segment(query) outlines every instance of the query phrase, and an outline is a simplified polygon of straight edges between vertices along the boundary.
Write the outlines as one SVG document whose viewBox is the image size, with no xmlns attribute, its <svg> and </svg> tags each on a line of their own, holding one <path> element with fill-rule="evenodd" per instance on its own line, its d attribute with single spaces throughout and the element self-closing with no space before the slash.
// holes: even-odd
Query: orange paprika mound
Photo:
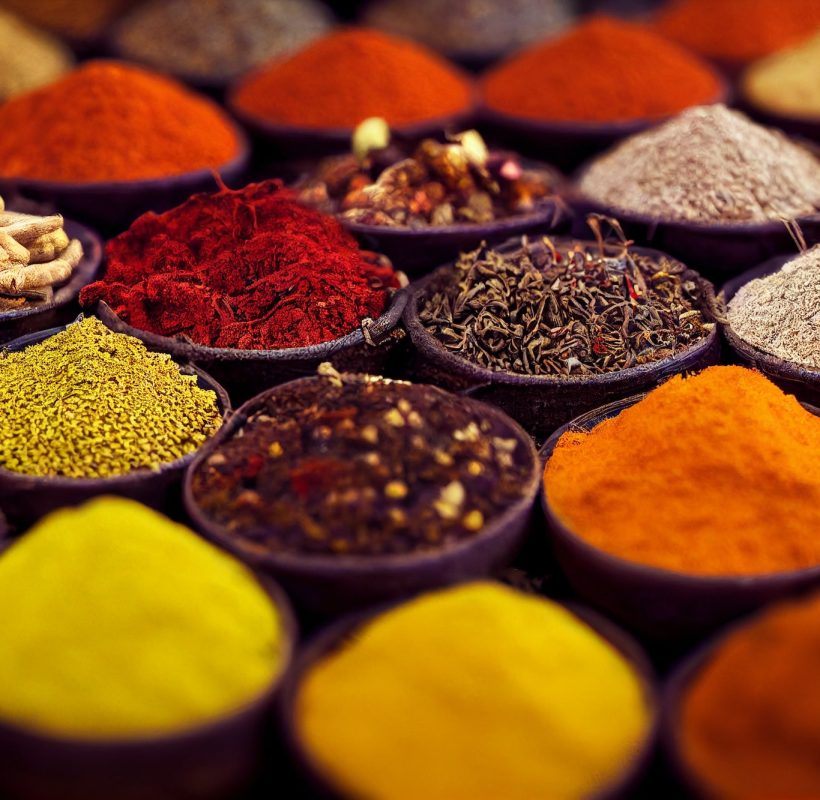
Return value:
<svg viewBox="0 0 820 800">
<path fill-rule="evenodd" d="M 472 84 L 457 68 L 427 48 L 413 42 L 366 28 L 346 28 L 318 39 L 291 56 L 271 63 L 242 82 L 234 94 L 233 102 L 239 110 L 275 123 L 316 128 L 352 128 L 364 119 L 373 116 L 383 117 L 391 125 L 409 124 L 468 111 L 472 104 Z"/>
<path fill-rule="evenodd" d="M 74 182 L 123 181 L 173 176 L 205 168 L 218 168 L 238 155 L 239 145 L 234 127 L 216 105 L 168 78 L 137 67 L 111 61 L 90 61 L 52 84 L 20 96 L 0 106 L 0 176 Z"/>
<path fill-rule="evenodd" d="M 715 797 L 731 800 L 806 800 L 820 797 L 820 698 L 820 596 L 815 594 L 808 600 L 777 606 L 727 637 L 691 683 L 681 706 L 681 741 L 684 760 Z"/>
<path fill-rule="evenodd" d="M 670 116 L 690 106 L 714 102 L 722 90 L 716 71 L 697 57 L 641 26 L 603 16 L 593 16 L 559 37 L 525 49 L 486 74 L 481 85 L 484 101 L 491 109 L 518 117 L 552 121 L 611 122 Z"/>
<path fill-rule="evenodd" d="M 653 27 L 660 33 L 703 55 L 728 61 L 743 62 L 758 58 L 795 44 L 811 35 L 820 25 L 820 2 L 816 0 L 672 0 L 659 12 Z"/>
<path fill-rule="evenodd" d="M 690 378 L 674 377 L 633 406 L 587 432 L 568 431 L 560 439 L 545 469 L 545 487 L 551 508 L 570 530 L 596 548 L 630 561 L 678 572 L 699 575 L 755 575 L 817 566 L 820 557 L 820 420 L 757 372 L 740 367 L 717 366 Z"/>
</svg>

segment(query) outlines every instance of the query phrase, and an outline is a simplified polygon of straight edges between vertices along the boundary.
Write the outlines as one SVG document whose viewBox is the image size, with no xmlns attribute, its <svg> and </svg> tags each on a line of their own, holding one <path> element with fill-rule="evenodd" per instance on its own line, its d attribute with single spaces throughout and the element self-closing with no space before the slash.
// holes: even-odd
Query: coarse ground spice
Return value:
<svg viewBox="0 0 820 800">
<path fill-rule="evenodd" d="M 383 117 L 391 126 L 428 121 L 468 111 L 472 104 L 472 89 L 469 79 L 441 57 L 419 44 L 366 28 L 346 28 L 311 43 L 296 53 L 262 68 L 239 85 L 233 96 L 234 103 L 240 111 L 270 122 L 312 128 L 352 128 L 368 117 Z"/>
<path fill-rule="evenodd" d="M 761 800 L 806 799 L 820 797 L 820 689 L 816 678 L 820 669 L 820 597 L 815 594 L 804 600 L 777 605 L 726 637 L 694 678 L 682 700 L 679 732 L 684 760 L 714 796 L 726 800 Z"/>
<path fill-rule="evenodd" d="M 195 375 L 184 375 L 167 354 L 150 353 L 138 339 L 109 331 L 97 318 L 88 318 L 68 326 L 66 330 L 21 351 L 0 353 L 0 405 L 4 410 L 0 418 L 0 468 L 27 475 L 79 478 L 105 478 L 141 469 L 157 469 L 192 452 L 207 440 L 221 425 L 215 392 L 198 388 Z"/>
<path fill-rule="evenodd" d="M 740 338 L 757 348 L 790 362 L 820 369 L 820 244 L 789 262 L 774 274 L 753 280 L 741 287 L 729 303 L 727 316 L 732 329 Z"/>
<path fill-rule="evenodd" d="M 650 714 L 642 685 L 624 656 L 572 613 L 549 600 L 488 582 L 469 584 L 421 596 L 371 620 L 307 672 L 296 698 L 296 726 L 308 754 L 347 796 L 386 800 L 503 798 L 507 800 L 582 800 L 613 783 L 635 756 L 649 728 Z"/>
<path fill-rule="evenodd" d="M 0 651 L 0 719 L 33 732 L 71 739 L 132 740 L 185 731 L 235 713 L 263 693 L 279 671 L 286 646 L 278 612 L 249 569 L 192 532 L 134 501 L 106 496 L 74 509 L 63 509 L 48 515 L 0 556 L 0 602 L 14 610 L 0 625 L 4 645 Z"/>
<path fill-rule="evenodd" d="M 213 194 L 198 194 L 164 214 L 145 213 L 125 232 L 110 240 L 106 248 L 107 268 L 103 279 L 83 289 L 79 300 L 88 308 L 102 299 L 131 326 L 165 336 L 184 335 L 197 344 L 222 348 L 273 349 L 313 345 L 339 338 L 359 328 L 365 318 L 376 318 L 386 309 L 391 289 L 398 287 L 398 277 L 386 259 L 360 250 L 352 236 L 332 217 L 300 205 L 292 192 L 269 180 L 234 191 L 224 188 Z"/>
<path fill-rule="evenodd" d="M 239 144 L 233 125 L 214 103 L 193 93 L 173 80 L 127 64 L 111 61 L 89 61 L 52 84 L 20 96 L 0 106 L 0 176 L 72 182 L 126 181 L 173 176 L 201 169 L 222 167 L 238 155 Z"/>
<path fill-rule="evenodd" d="M 820 420 L 757 372 L 740 367 L 718 366 L 686 379 L 677 375 L 614 418 L 602 422 L 590 432 L 570 431 L 562 436 L 546 467 L 545 484 L 549 503 L 560 520 L 582 540 L 621 559 L 677 572 L 700 575 L 760 575 L 820 565 L 820 458 Z"/>
<path fill-rule="evenodd" d="M 701 223 L 755 223 L 809 215 L 820 210 L 820 161 L 807 149 L 792 141 L 779 131 L 758 125 L 741 113 L 720 105 L 690 109 L 660 126 L 632 136 L 592 162 L 581 178 L 579 188 L 584 195 L 613 209 L 662 219 Z"/>
<path fill-rule="evenodd" d="M 794 45 L 820 27 L 820 4 L 815 0 L 669 0 L 657 16 L 653 26 L 658 32 L 705 56 L 730 61 L 749 61 Z"/>
<path fill-rule="evenodd" d="M 193 474 L 193 498 L 205 515 L 243 545 L 257 551 L 315 554 L 391 555 L 433 550 L 476 537 L 487 522 L 524 495 L 535 458 L 511 427 L 439 389 L 374 378 L 333 374 L 274 391 L 231 438 L 221 443 Z"/>
<path fill-rule="evenodd" d="M 594 16 L 556 38 L 529 47 L 488 72 L 482 80 L 482 94 L 487 105 L 493 110 L 528 119 L 588 122 L 614 122 L 669 116 L 685 108 L 719 99 L 721 84 L 716 72 L 697 57 L 641 26 L 603 16 Z"/>
</svg>

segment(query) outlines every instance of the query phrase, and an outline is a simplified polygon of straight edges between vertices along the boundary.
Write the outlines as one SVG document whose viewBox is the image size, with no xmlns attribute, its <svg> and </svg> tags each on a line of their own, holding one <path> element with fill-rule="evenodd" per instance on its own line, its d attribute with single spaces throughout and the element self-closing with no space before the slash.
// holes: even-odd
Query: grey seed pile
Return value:
<svg viewBox="0 0 820 800">
<path fill-rule="evenodd" d="M 579 184 L 583 194 L 614 209 L 647 215 L 661 219 L 712 223 L 760 222 L 808 215 L 820 209 L 820 160 L 779 132 L 757 125 L 742 114 L 719 104 L 689 109 L 663 125 L 631 137 L 592 163 Z"/>
<path fill-rule="evenodd" d="M 779 271 L 769 276 L 751 281 L 740 289 L 729 304 L 728 318 L 734 332 L 743 340 L 759 349 L 793 363 L 820 369 L 820 244 L 789 262 Z"/>
</svg>

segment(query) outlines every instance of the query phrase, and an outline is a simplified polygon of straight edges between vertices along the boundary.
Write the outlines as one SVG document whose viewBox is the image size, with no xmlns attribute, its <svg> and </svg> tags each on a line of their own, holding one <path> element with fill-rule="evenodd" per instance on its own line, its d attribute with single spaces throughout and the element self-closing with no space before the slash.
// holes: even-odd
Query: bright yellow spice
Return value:
<svg viewBox="0 0 820 800">
<path fill-rule="evenodd" d="M 246 567 L 184 528 L 134 501 L 108 497 L 50 514 L 0 557 L 0 607 L 8 610 L 0 623 L 0 719 L 35 731 L 71 738 L 131 739 L 176 732 L 228 715 L 260 696 L 279 671 L 283 655 L 282 623 L 271 601 Z"/>
<path fill-rule="evenodd" d="M 626 659 L 573 614 L 551 601 L 487 582 L 471 584 L 430 594 L 393 609 L 365 626 L 348 645 L 311 668 L 297 697 L 297 724 L 304 745 L 325 773 L 350 795 L 375 800 L 471 800 L 495 798 L 514 800 L 583 798 L 617 779 L 639 747 L 651 722 L 643 687 Z"/>
</svg>

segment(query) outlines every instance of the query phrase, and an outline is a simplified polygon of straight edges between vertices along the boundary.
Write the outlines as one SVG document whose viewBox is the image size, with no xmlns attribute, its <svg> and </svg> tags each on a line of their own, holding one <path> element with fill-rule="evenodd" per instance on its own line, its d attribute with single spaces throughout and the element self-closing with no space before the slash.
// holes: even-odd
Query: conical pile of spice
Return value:
<svg viewBox="0 0 820 800">
<path fill-rule="evenodd" d="M 741 287 L 729 303 L 727 316 L 733 332 L 750 345 L 787 361 L 820 370 L 820 244 L 788 263 L 776 273 L 750 282 Z"/>
<path fill-rule="evenodd" d="M 544 238 L 539 244 L 523 240 L 520 248 L 499 251 L 486 246 L 461 255 L 453 267 L 440 269 L 419 299 L 418 315 L 423 327 L 450 353 L 487 369 L 528 375 L 563 376 L 604 374 L 675 356 L 704 340 L 714 326 L 704 311 L 711 288 L 682 264 L 666 256 L 653 257 L 630 250 L 628 246 L 603 249 L 592 245 Z"/>
<path fill-rule="evenodd" d="M 631 137 L 592 162 L 581 178 L 579 188 L 584 195 L 613 209 L 644 215 L 658 219 L 704 223 L 757 223 L 812 214 L 820 210 L 820 160 L 811 152 L 776 130 L 760 126 L 741 113 L 719 104 L 691 109 L 658 127 Z"/>
<path fill-rule="evenodd" d="M 346 28 L 317 40 L 291 56 L 271 63 L 239 84 L 232 97 L 234 106 L 245 114 L 273 123 L 321 129 L 351 129 L 367 117 L 383 117 L 391 126 L 429 121 L 469 111 L 472 105 L 472 88 L 469 79 L 441 57 L 421 45 L 367 28 Z"/>
<path fill-rule="evenodd" d="M 639 25 L 603 16 L 594 16 L 556 38 L 532 46 L 487 72 L 482 81 L 482 96 L 488 108 L 516 117 L 545 121 L 614 122 L 669 116 L 691 106 L 719 100 L 722 87 L 716 72 L 697 57 Z"/>
<path fill-rule="evenodd" d="M 481 410 L 437 388 L 354 375 L 340 376 L 331 369 L 323 377 L 272 391 L 256 407 L 242 426 L 198 465 L 192 480 L 192 496 L 199 510 L 240 545 L 257 552 L 376 556 L 403 554 L 440 549 L 476 537 L 487 523 L 529 493 L 536 453 L 511 422 L 485 415 Z"/>
<path fill-rule="evenodd" d="M 421 798 L 481 798 L 575 800 L 592 797 L 616 782 L 636 756 L 650 727 L 651 711 L 644 687 L 625 657 L 574 614 L 551 601 L 487 582 L 470 584 L 422 596 L 377 616 L 308 670 L 296 697 L 296 729 L 310 758 L 344 796 L 389 800 L 417 800 Z"/>
<path fill-rule="evenodd" d="M 675 376 L 634 405 L 588 432 L 571 430 L 562 436 L 546 466 L 545 483 L 548 502 L 560 521 L 584 541 L 619 558 L 680 573 L 716 576 L 760 575 L 820 566 L 820 419 L 757 372 L 740 367 L 714 366 L 693 377 Z"/>
<path fill-rule="evenodd" d="M 86 308 L 104 300 L 118 315 L 135 328 L 166 336 L 184 335 L 197 344 L 219 348 L 274 349 L 314 345 L 337 339 L 360 328 L 364 319 L 380 317 L 400 280 L 386 259 L 359 249 L 357 242 L 331 217 L 299 204 L 295 195 L 276 181 L 266 181 L 234 191 L 224 188 L 213 194 L 197 194 L 178 207 L 159 215 L 150 212 L 137 219 L 128 230 L 108 242 L 106 249 L 107 268 L 103 279 L 84 288 L 79 299 Z"/>
<path fill-rule="evenodd" d="M 137 338 L 112 332 L 94 317 L 69 325 L 66 330 L 17 352 L 0 353 L 0 468 L 30 476 L 55 476 L 75 478 L 105 478 L 141 469 L 155 470 L 196 450 L 222 425 L 215 392 L 197 387 L 196 376 L 183 374 L 167 354 L 150 353 Z"/>
<path fill-rule="evenodd" d="M 80 39 L 87 39 L 99 36 L 116 17 L 139 0 L 3 0 L 3 6 L 22 16 L 37 25 L 65 36 Z"/>
<path fill-rule="evenodd" d="M 89 61 L 57 82 L 15 98 L 0 106 L 0 176 L 80 183 L 137 180 L 179 175 L 197 170 L 222 167 L 238 155 L 240 144 L 233 124 L 216 105 L 166 77 L 127 64 L 110 61 Z"/>
<path fill-rule="evenodd" d="M 678 734 L 683 761 L 712 796 L 730 800 L 820 797 L 820 693 L 817 677 L 820 672 L 820 597 L 816 593 L 807 599 L 777 605 L 725 637 L 686 689 L 680 710 Z"/>
</svg>

